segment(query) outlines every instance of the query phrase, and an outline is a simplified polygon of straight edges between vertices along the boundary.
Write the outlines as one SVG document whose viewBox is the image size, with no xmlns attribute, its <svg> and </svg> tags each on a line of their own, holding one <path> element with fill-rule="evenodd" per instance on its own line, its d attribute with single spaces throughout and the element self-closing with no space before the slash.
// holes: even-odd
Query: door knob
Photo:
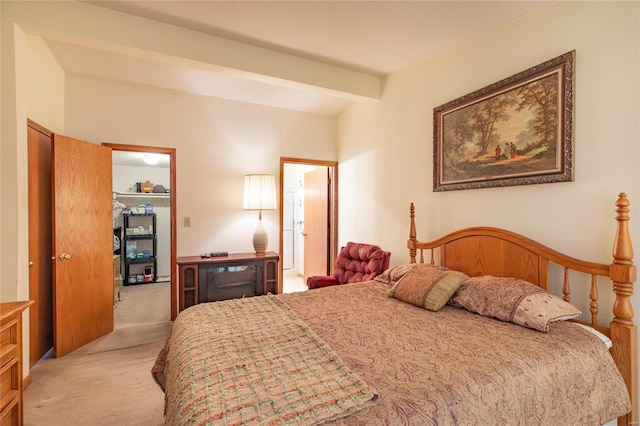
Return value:
<svg viewBox="0 0 640 426">
<path fill-rule="evenodd" d="M 35 262 L 31 261 L 29 261 L 28 265 L 29 267 L 33 267 L 35 264 Z"/>
<path fill-rule="evenodd" d="M 69 260 L 71 257 L 71 255 L 66 253 L 63 253 L 59 256 L 60 260 Z"/>
</svg>

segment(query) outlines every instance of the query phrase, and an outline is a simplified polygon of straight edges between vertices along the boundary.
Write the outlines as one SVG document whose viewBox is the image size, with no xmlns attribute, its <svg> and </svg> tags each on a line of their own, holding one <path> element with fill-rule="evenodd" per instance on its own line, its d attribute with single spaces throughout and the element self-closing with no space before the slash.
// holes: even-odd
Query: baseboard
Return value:
<svg viewBox="0 0 640 426">
<path fill-rule="evenodd" d="M 22 382 L 23 390 L 27 388 L 32 382 L 32 378 L 31 374 L 29 374 L 25 377 L 24 377 Z"/>
</svg>

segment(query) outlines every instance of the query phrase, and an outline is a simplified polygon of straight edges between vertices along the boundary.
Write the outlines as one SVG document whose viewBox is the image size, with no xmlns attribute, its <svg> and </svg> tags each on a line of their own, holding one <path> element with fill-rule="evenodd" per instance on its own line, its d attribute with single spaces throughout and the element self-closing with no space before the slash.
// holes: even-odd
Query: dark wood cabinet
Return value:
<svg viewBox="0 0 640 426">
<path fill-rule="evenodd" d="M 177 257 L 179 287 L 179 311 L 199 303 L 211 302 L 236 298 L 264 295 L 268 293 L 277 294 L 278 285 L 279 255 L 273 252 L 268 252 L 263 256 L 258 256 L 254 253 L 242 253 L 225 256 L 206 258 L 195 256 Z"/>
</svg>

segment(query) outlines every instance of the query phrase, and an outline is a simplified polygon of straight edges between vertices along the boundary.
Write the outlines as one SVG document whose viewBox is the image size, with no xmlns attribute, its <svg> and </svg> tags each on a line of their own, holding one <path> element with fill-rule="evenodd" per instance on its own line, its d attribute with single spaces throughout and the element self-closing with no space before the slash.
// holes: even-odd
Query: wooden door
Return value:
<svg viewBox="0 0 640 426">
<path fill-rule="evenodd" d="M 52 254 L 51 189 L 51 132 L 28 119 L 28 207 L 29 237 L 29 299 L 35 301 L 29 310 L 29 329 L 30 345 L 29 368 L 36 364 L 53 346 L 53 337 L 52 264 L 51 258 Z"/>
<path fill-rule="evenodd" d="M 329 274 L 328 262 L 329 256 L 329 184 L 328 167 L 322 166 L 304 174 L 304 281 L 310 276 Z"/>
<path fill-rule="evenodd" d="M 113 330 L 113 254 L 112 213 L 112 169 L 110 148 L 54 134 L 53 139 L 53 174 L 53 270 L 54 357 L 60 357 Z"/>
</svg>

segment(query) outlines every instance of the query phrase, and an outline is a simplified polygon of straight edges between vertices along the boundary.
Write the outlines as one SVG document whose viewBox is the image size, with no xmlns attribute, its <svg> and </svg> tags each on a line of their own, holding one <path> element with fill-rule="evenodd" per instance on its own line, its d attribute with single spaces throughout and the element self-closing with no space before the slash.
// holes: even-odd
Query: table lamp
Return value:
<svg viewBox="0 0 640 426">
<path fill-rule="evenodd" d="M 276 198 L 275 177 L 271 175 L 261 174 L 245 175 L 244 184 L 244 197 L 243 210 L 259 210 L 259 221 L 258 226 L 253 236 L 253 244 L 255 252 L 257 256 L 264 256 L 268 245 L 268 236 L 262 225 L 261 218 L 262 210 L 269 210 L 276 209 Z"/>
</svg>

